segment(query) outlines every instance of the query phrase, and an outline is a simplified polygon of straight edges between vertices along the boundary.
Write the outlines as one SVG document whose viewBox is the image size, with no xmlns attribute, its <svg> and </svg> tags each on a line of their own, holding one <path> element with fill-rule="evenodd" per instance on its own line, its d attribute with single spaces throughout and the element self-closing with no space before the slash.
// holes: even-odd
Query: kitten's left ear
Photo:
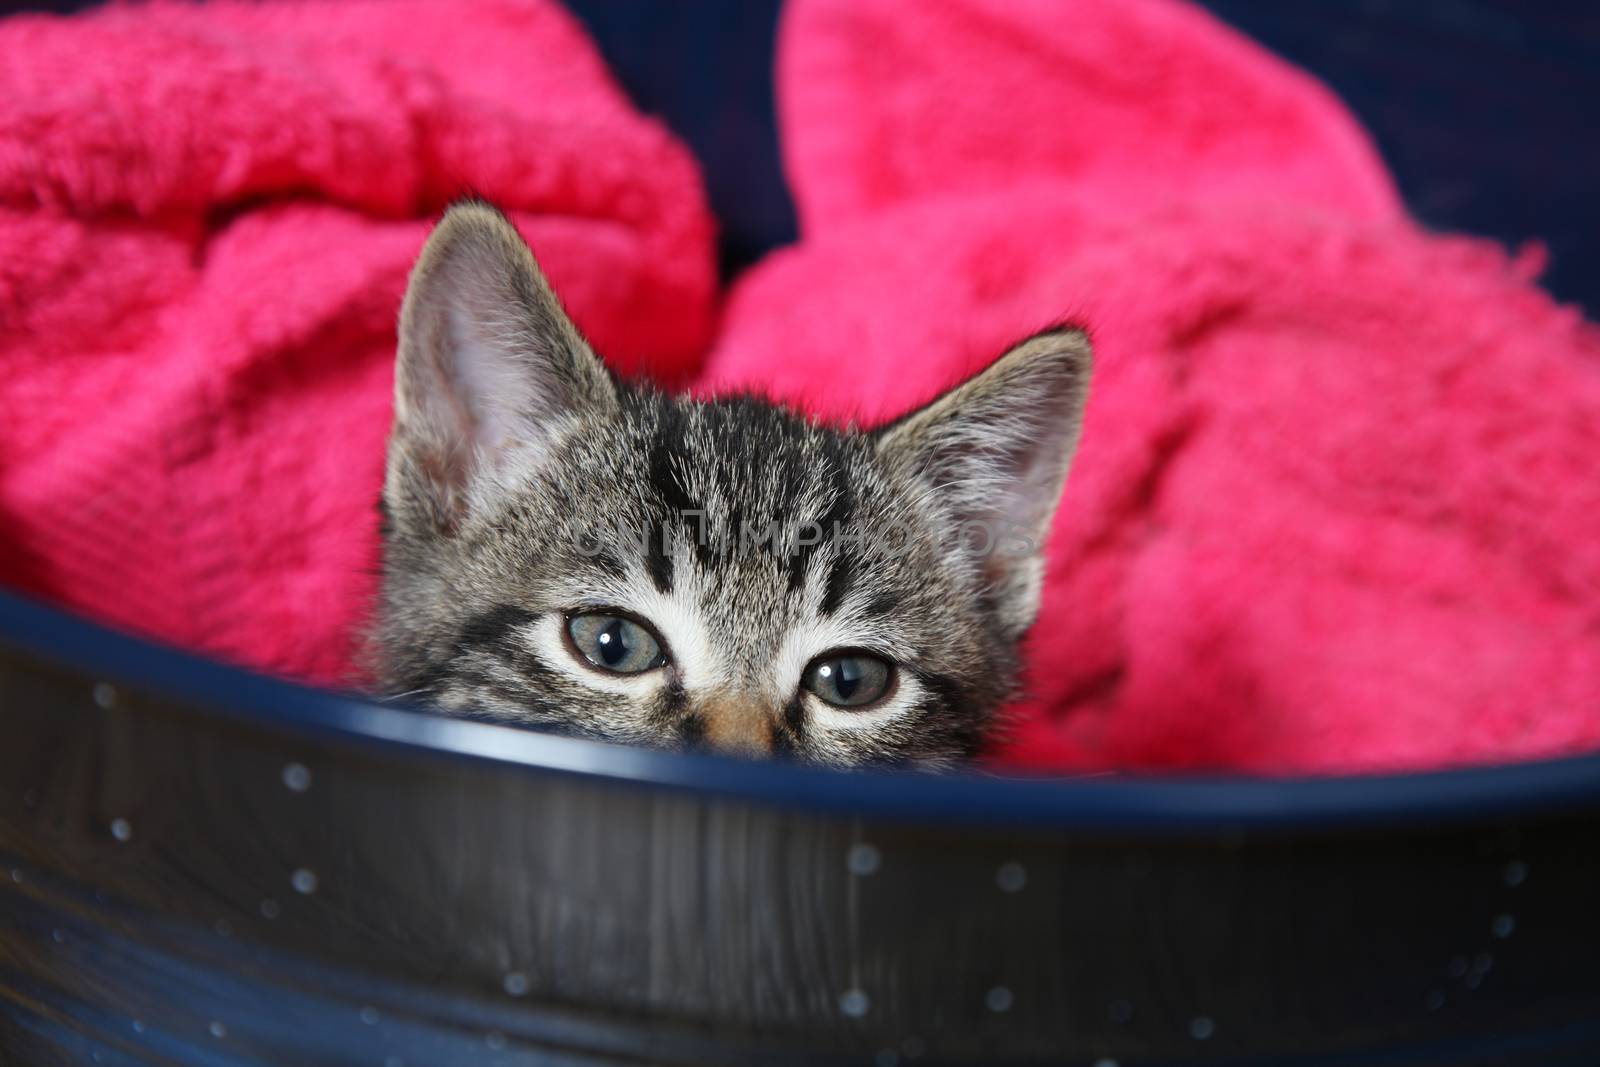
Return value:
<svg viewBox="0 0 1600 1067">
<path fill-rule="evenodd" d="M 519 234 L 504 216 L 484 203 L 466 202 L 450 208 L 428 239 L 410 277 L 400 316 L 394 404 L 384 499 L 389 514 L 403 530 L 422 535 L 449 535 L 460 525 L 476 499 L 492 489 L 497 474 L 538 461 L 540 453 L 577 420 L 616 405 L 617 384 L 565 314 Z"/>
<path fill-rule="evenodd" d="M 968 527 L 956 542 L 976 556 L 974 562 L 989 587 L 1002 628 L 1013 639 L 1020 637 L 1037 615 L 1043 571 L 1043 548 L 1078 440 L 1091 374 L 1091 348 L 1085 331 L 1062 326 L 1021 341 L 983 371 L 918 410 L 877 431 L 879 453 L 889 461 L 924 478 L 947 504 L 954 522 Z M 957 531 L 938 531 L 956 538 Z"/>
</svg>

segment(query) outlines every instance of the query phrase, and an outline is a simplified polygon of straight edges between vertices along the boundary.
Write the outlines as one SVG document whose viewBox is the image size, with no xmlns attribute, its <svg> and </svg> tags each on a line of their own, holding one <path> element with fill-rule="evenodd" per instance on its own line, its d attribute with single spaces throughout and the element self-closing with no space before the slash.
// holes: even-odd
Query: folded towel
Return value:
<svg viewBox="0 0 1600 1067">
<path fill-rule="evenodd" d="M 1168 0 L 929 0 L 792 0 L 780 35 L 780 117 L 804 240 L 772 257 L 737 286 L 702 387 L 752 387 L 829 416 L 876 420 L 918 403 L 1037 326 L 1067 317 L 1092 327 L 1099 361 L 1085 438 L 1054 533 L 1044 607 L 1030 640 L 1029 688 L 994 759 L 1027 768 L 1238 768 L 1274 772 L 1394 769 L 1537 756 L 1600 746 L 1600 334 L 1534 287 L 1540 256 L 1426 233 L 1409 221 L 1367 139 L 1324 89 L 1193 8 Z M 715 311 L 709 222 L 692 161 L 661 129 L 631 113 L 573 22 L 546 2 L 221 2 L 0 22 L 0 581 L 185 647 L 314 682 L 349 683 L 371 590 L 396 306 L 427 224 L 450 197 L 473 190 L 512 210 L 581 325 L 621 369 L 679 382 L 694 373 Z"/>
<path fill-rule="evenodd" d="M 633 112 L 574 21 L 546 0 L 362 0 L 341 4 L 222 2 L 115 6 L 77 17 L 13 17 L 0 23 L 0 581 L 99 618 L 214 655 L 315 682 L 346 683 L 374 583 L 378 492 L 389 409 L 396 313 L 406 274 L 431 222 L 449 199 L 473 191 L 507 208 L 534 246 L 575 317 L 621 369 L 678 381 L 694 370 L 713 325 L 715 282 L 709 218 L 693 160 L 664 130 Z"/>
<path fill-rule="evenodd" d="M 833 418 L 881 419 L 925 399 L 1029 331 L 1066 317 L 1091 328 L 1099 354 L 1083 442 L 1054 531 L 1042 613 L 1030 639 L 1029 691 L 995 757 L 1006 765 L 1040 768 L 1230 768 L 1272 772 L 1368 771 L 1514 759 L 1596 747 L 1600 732 L 1600 332 L 1534 288 L 1538 251 L 1511 258 L 1486 243 L 1430 235 L 1406 219 L 1376 153 L 1327 92 L 1195 8 L 1163 0 L 948 0 L 791 0 L 781 30 L 779 92 L 788 171 L 802 218 L 803 241 L 763 262 L 735 291 L 703 383 L 707 389 L 756 388 Z"/>
</svg>

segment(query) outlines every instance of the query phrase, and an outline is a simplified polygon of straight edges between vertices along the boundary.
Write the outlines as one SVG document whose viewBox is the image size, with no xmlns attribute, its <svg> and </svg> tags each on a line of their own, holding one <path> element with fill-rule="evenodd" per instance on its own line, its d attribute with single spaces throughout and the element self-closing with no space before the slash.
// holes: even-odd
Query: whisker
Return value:
<svg viewBox="0 0 1600 1067">
<path fill-rule="evenodd" d="M 421 687 L 411 690 L 398 693 L 381 695 L 377 698 L 378 702 L 386 703 L 401 700 L 410 697 L 430 693 L 430 687 Z"/>
</svg>

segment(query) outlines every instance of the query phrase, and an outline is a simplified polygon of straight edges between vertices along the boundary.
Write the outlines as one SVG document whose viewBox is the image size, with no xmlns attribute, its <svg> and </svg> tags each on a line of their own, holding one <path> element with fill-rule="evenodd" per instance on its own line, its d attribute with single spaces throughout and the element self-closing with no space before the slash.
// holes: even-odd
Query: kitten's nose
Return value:
<svg viewBox="0 0 1600 1067">
<path fill-rule="evenodd" d="M 707 698 L 700 702 L 692 716 L 699 721 L 698 740 L 708 747 L 728 753 L 757 756 L 769 755 L 773 750 L 772 723 L 770 717 L 759 701 L 732 695 Z"/>
</svg>

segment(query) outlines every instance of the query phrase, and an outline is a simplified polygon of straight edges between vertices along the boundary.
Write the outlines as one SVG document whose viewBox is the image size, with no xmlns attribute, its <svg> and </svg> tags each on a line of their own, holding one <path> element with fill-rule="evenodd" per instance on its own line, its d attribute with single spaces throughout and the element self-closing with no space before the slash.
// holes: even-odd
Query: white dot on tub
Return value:
<svg viewBox="0 0 1600 1067">
<path fill-rule="evenodd" d="M 997 885 L 1000 890 L 1007 893 L 1014 893 L 1019 892 L 1026 886 L 1027 874 L 1022 864 L 1015 862 L 1008 862 L 1003 864 L 997 869 L 995 879 Z"/>
<path fill-rule="evenodd" d="M 1191 1036 L 1197 1040 L 1206 1040 L 1213 1036 L 1215 1029 L 1214 1021 L 1209 1016 L 1198 1016 L 1191 1021 L 1189 1029 Z"/>
<path fill-rule="evenodd" d="M 304 793 L 310 788 L 312 780 L 311 772 L 305 765 L 298 762 L 291 762 L 282 767 L 282 780 L 284 784 L 291 792 Z"/>
<path fill-rule="evenodd" d="M 52 930 L 52 938 L 57 943 L 64 943 L 65 939 L 65 935 L 63 931 L 59 929 Z"/>
<path fill-rule="evenodd" d="M 870 1007 L 870 999 L 864 991 L 857 989 L 851 989 L 842 994 L 839 1001 L 840 1010 L 847 1016 L 853 1018 L 860 1018 L 866 1015 Z"/>
<path fill-rule="evenodd" d="M 318 880 L 314 872 L 304 868 L 300 868 L 294 871 L 291 876 L 291 885 L 298 892 L 305 895 L 312 894 L 317 890 Z"/>
<path fill-rule="evenodd" d="M 110 832 L 117 841 L 124 842 L 130 841 L 134 833 L 131 824 L 126 818 L 117 818 L 110 821 Z"/>
<path fill-rule="evenodd" d="M 1521 861 L 1513 861 L 1506 865 L 1502 873 L 1502 878 L 1506 886 L 1513 888 L 1519 887 L 1525 882 L 1528 874 L 1528 865 Z"/>
<path fill-rule="evenodd" d="M 875 846 L 865 843 L 857 843 L 850 848 L 847 857 L 847 867 L 851 874 L 865 877 L 876 873 L 881 863 L 881 854 Z"/>
<path fill-rule="evenodd" d="M 997 986 L 990 989 L 985 996 L 985 1002 L 988 1009 L 995 1013 L 1003 1013 L 1009 1011 L 1014 1003 L 1014 996 L 1011 990 L 1004 986 Z"/>
<path fill-rule="evenodd" d="M 113 686 L 105 682 L 96 683 L 92 692 L 94 701 L 101 709 L 109 710 L 115 706 L 117 698 L 117 692 Z"/>
<path fill-rule="evenodd" d="M 225 1024 L 219 1021 L 211 1021 L 208 1028 L 212 1036 L 219 1039 L 226 1037 L 227 1033 L 227 1028 Z"/>
<path fill-rule="evenodd" d="M 377 1025 L 381 1019 L 381 1014 L 377 1008 L 370 1006 L 364 1006 L 359 1010 L 358 1015 L 363 1024 L 371 1026 Z"/>
<path fill-rule="evenodd" d="M 267 919 L 276 919 L 281 913 L 281 906 L 275 899 L 269 898 L 265 898 L 260 902 L 259 909 L 262 916 Z"/>
<path fill-rule="evenodd" d="M 1494 919 L 1491 925 L 1491 933 L 1497 938 L 1504 939 L 1510 937 L 1515 929 L 1515 918 L 1509 914 L 1501 914 Z"/>
<path fill-rule="evenodd" d="M 519 972 L 509 972 L 504 976 L 502 985 L 506 993 L 513 996 L 522 996 L 528 993 L 530 986 L 530 982 L 526 974 Z"/>
<path fill-rule="evenodd" d="M 146 1028 L 144 1023 L 140 1020 L 137 1019 L 132 1021 L 131 1025 L 134 1032 L 140 1034 L 144 1033 Z"/>
<path fill-rule="evenodd" d="M 20 885 L 24 879 L 23 872 L 19 869 L 13 868 L 10 872 L 10 877 L 13 882 Z"/>
</svg>

